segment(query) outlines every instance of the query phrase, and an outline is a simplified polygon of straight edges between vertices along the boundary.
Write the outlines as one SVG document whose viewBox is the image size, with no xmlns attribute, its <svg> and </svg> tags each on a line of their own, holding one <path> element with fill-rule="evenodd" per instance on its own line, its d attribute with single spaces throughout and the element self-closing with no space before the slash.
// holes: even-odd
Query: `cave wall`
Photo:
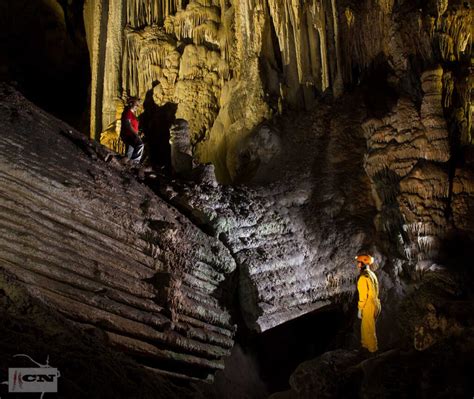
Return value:
<svg viewBox="0 0 474 399">
<path fill-rule="evenodd" d="M 338 97 L 346 86 L 365 80 L 375 64 L 386 62 L 391 72 L 388 77 L 391 85 L 419 96 L 421 91 L 412 85 L 423 70 L 440 64 L 443 68 L 443 105 L 450 127 L 462 144 L 473 143 L 471 99 L 472 75 L 469 56 L 472 46 L 472 9 L 467 1 L 390 1 L 368 0 L 363 2 L 318 0 L 281 2 L 265 0 L 231 1 L 148 1 L 76 0 L 72 1 L 44 0 L 35 3 L 11 0 L 2 3 L 2 79 L 18 81 L 22 90 L 40 105 L 82 128 L 90 73 L 87 67 L 86 37 L 89 50 L 92 81 L 90 92 L 90 131 L 93 138 L 100 139 L 110 147 L 117 149 L 117 122 L 125 95 L 134 94 L 143 97 L 149 92 L 158 106 L 171 102 L 178 104 L 177 116 L 190 121 L 196 153 L 202 161 L 213 161 L 221 181 L 234 181 L 238 176 L 235 155 L 245 138 L 261 122 L 286 109 L 309 108 L 316 97 L 327 90 Z"/>
<path fill-rule="evenodd" d="M 40 299 L 84 331 L 99 331 L 108 341 L 145 364 L 155 366 L 161 372 L 204 378 L 220 368 L 233 343 L 233 327 L 228 309 L 222 303 L 222 284 L 238 266 L 238 306 L 248 327 L 261 332 L 323 307 L 351 304 L 356 276 L 352 263 L 354 253 L 364 249 L 376 255 L 384 305 L 395 310 L 402 277 L 422 271 L 424 276 L 448 270 L 456 262 L 469 267 L 469 247 L 474 239 L 474 160 L 472 148 L 471 90 L 472 10 L 462 2 L 321 1 L 305 2 L 246 1 L 236 2 L 190 1 L 192 2 L 89 1 L 84 9 L 92 72 L 92 101 L 91 124 L 94 137 L 116 149 L 122 100 L 127 93 L 149 99 L 157 106 L 177 104 L 176 116 L 189 121 L 196 154 L 201 161 L 212 161 L 220 181 L 237 181 L 246 167 L 242 147 L 258 153 L 256 177 L 262 177 L 259 162 L 267 152 L 278 180 L 260 187 L 221 187 L 211 178 L 209 183 L 160 182 L 161 197 L 177 208 L 171 208 L 121 169 L 111 172 L 96 156 L 104 150 L 81 140 L 60 122 L 54 122 L 7 91 L 2 110 L 10 137 L 1 146 L 4 205 L 2 269 L 24 285 L 33 298 Z M 315 98 L 322 93 L 340 98 L 331 105 Z M 274 124 L 258 126 L 279 113 L 280 133 Z M 80 155 L 64 136 L 81 145 L 88 155 Z M 459 239 L 458 252 L 453 259 L 452 240 Z M 133 243 L 132 257 L 122 248 Z M 127 203 L 136 200 L 141 210 Z"/>
<path fill-rule="evenodd" d="M 181 1 L 122 2 L 91 0 L 85 3 L 84 15 L 91 59 L 92 77 L 91 136 L 100 140 L 100 133 L 106 131 L 101 140 L 113 146 L 113 137 L 118 135 L 117 120 L 125 95 L 139 95 L 143 100 L 150 91 L 156 104 L 161 106 L 169 102 L 178 104 L 177 117 L 189 120 L 197 157 L 204 162 L 214 162 L 220 181 L 234 180 L 236 166 L 232 156 L 241 141 L 258 124 L 289 107 L 296 109 L 311 106 L 316 95 L 330 88 L 338 94 L 342 91 L 342 69 L 340 64 L 336 6 L 332 2 L 286 3 L 267 1 L 192 1 L 185 5 Z"/>
<path fill-rule="evenodd" d="M 322 176 L 340 179 L 334 168 L 343 176 L 357 175 L 371 194 L 372 218 L 376 235 L 371 241 L 372 226 L 355 227 L 345 220 L 336 241 L 344 242 L 348 250 L 338 255 L 331 253 L 331 243 L 321 236 L 309 246 L 307 237 L 319 233 L 308 232 L 300 211 L 314 206 L 310 194 L 303 194 L 292 215 L 287 206 L 259 210 L 262 223 L 247 222 L 256 229 L 251 236 L 259 242 L 259 227 L 277 220 L 295 237 L 274 248 L 271 243 L 252 243 L 260 252 L 241 260 L 241 279 L 247 273 L 242 303 L 252 327 L 263 330 L 279 324 L 299 313 L 284 315 L 285 309 L 294 307 L 303 313 L 324 305 L 328 286 L 342 294 L 350 291 L 350 272 L 342 266 L 351 252 L 357 252 L 370 240 L 370 249 L 380 253 L 382 263 L 387 262 L 387 272 L 396 274 L 402 269 L 428 268 L 446 259 L 445 244 L 457 232 L 471 236 L 472 191 L 470 150 L 472 143 L 471 87 L 472 11 L 469 4 L 456 1 L 330 1 L 280 2 L 267 0 L 166 2 L 162 1 L 117 3 L 113 9 L 105 9 L 110 3 L 98 0 L 86 2 L 85 16 L 91 52 L 96 54 L 90 62 L 103 68 L 92 79 L 96 92 L 95 135 L 111 124 L 107 137 L 118 137 L 116 122 L 126 93 L 151 98 L 156 105 L 177 103 L 176 117 L 189 120 L 195 154 L 201 162 L 213 162 L 218 181 L 237 182 L 252 169 L 258 177 L 264 156 L 277 168 L 277 185 L 286 184 L 283 195 L 293 198 L 292 190 L 303 193 L 317 189 L 307 172 L 323 153 L 325 161 L 319 166 L 329 170 Z M 349 101 L 332 116 L 328 127 L 321 118 L 319 96 L 340 98 L 344 104 L 344 92 L 362 92 L 356 103 Z M 287 118 L 292 114 L 318 120 L 318 128 L 297 121 L 282 132 L 260 125 L 280 114 Z M 342 267 L 333 274 L 327 269 L 321 296 L 308 293 L 320 286 L 323 276 L 316 276 L 315 258 Z M 339 158 L 351 161 L 350 152 L 355 152 L 355 146 L 365 146 L 358 155 L 360 170 L 346 170 Z M 281 287 L 288 295 L 288 303 L 269 292 L 274 281 L 287 281 L 291 287 Z M 270 197 L 273 204 L 275 194 L 263 188 L 245 207 L 259 209 L 263 197 Z M 245 235 L 225 221 L 229 241 L 246 241 Z M 356 208 L 352 199 L 339 199 L 333 182 L 328 182 L 327 195 Z M 263 283 L 253 270 L 267 270 L 272 277 Z M 341 143 L 351 123 L 354 134 L 344 147 Z M 198 207 L 200 212 L 215 214 L 214 210 L 207 210 L 207 197 Z M 308 145 L 301 148 L 286 137 L 292 135 Z M 247 252 L 240 244 L 235 244 L 238 258 Z M 302 256 L 292 258 L 292 248 L 304 244 L 297 252 Z M 337 213 L 335 204 L 329 207 L 328 214 Z M 316 136 L 324 142 L 311 144 Z M 322 246 L 324 255 L 314 250 Z M 280 263 L 291 276 L 280 270 Z M 306 108 L 310 114 L 297 113 Z M 351 183 L 347 190 L 357 191 Z M 359 231 L 352 237 L 347 231 Z M 350 122 L 345 119 L 355 112 Z"/>
<path fill-rule="evenodd" d="M 362 2 L 318 0 L 281 2 L 266 0 L 226 1 L 133 1 L 129 2 L 90 0 L 85 3 L 85 17 L 93 72 L 92 91 L 91 136 L 99 140 L 101 132 L 106 131 L 102 139 L 113 147 L 113 138 L 118 136 L 117 122 L 123 98 L 127 95 L 139 95 L 143 100 L 150 91 L 156 104 L 160 106 L 169 102 L 178 104 L 177 117 L 190 121 L 192 139 L 196 154 L 201 161 L 214 163 L 219 180 L 227 182 L 238 179 L 239 162 L 236 155 L 246 138 L 260 123 L 285 110 L 310 108 L 316 97 L 326 92 L 339 96 L 345 89 L 367 79 L 375 66 L 386 63 L 390 72 L 387 77 L 388 83 L 398 91 L 420 96 L 422 91 L 413 84 L 423 70 L 443 64 L 443 105 L 451 125 L 464 145 L 472 142 L 472 119 L 470 105 L 472 75 L 469 71 L 469 56 L 472 44 L 472 11 L 467 3 L 426 1 L 418 3 L 371 0 Z"/>
</svg>

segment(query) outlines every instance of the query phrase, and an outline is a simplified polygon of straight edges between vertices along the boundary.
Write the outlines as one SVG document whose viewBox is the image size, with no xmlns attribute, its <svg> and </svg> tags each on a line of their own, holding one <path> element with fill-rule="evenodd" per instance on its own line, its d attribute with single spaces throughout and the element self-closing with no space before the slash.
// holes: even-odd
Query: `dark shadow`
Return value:
<svg viewBox="0 0 474 399">
<path fill-rule="evenodd" d="M 84 132 L 88 131 L 89 119 L 89 108 L 90 63 L 83 18 L 83 1 L 60 1 L 64 14 L 53 12 L 55 2 L 20 0 L 0 2 L 0 81 L 16 81 L 16 86 L 25 96 L 43 109 Z"/>
<path fill-rule="evenodd" d="M 390 169 L 385 168 L 379 172 L 372 178 L 376 191 L 382 202 L 382 206 L 379 212 L 380 218 L 383 222 L 383 226 L 379 226 L 379 230 L 384 232 L 385 237 L 381 237 L 380 244 L 385 250 L 387 254 L 395 254 L 399 258 L 405 258 L 403 246 L 407 245 L 411 241 L 403 228 L 405 222 L 397 199 L 400 195 L 400 176 Z M 400 242 L 399 237 L 401 236 L 403 242 Z"/>
<path fill-rule="evenodd" d="M 472 260 L 474 257 L 474 241 L 466 232 L 460 231 L 454 231 L 444 239 L 441 243 L 439 254 L 439 258 L 440 263 L 447 266 L 449 270 L 457 274 L 461 283 L 463 292 L 472 292 L 474 285 L 474 271 L 472 267 Z M 474 219 L 474 216 L 469 215 L 470 219 Z"/>
<path fill-rule="evenodd" d="M 329 114 L 321 119 L 321 123 L 327 132 L 315 143 L 312 151 L 316 154 L 311 165 L 312 178 L 315 183 L 308 207 L 303 210 L 308 228 L 320 236 L 322 240 L 319 245 L 332 247 L 331 242 L 326 240 L 324 231 L 332 232 L 336 231 L 338 236 L 346 242 L 351 243 L 356 231 L 362 233 L 369 239 L 374 235 L 373 221 L 376 211 L 370 192 L 370 182 L 367 177 L 364 167 L 364 157 L 366 149 L 366 142 L 361 124 L 365 117 L 362 105 L 363 93 L 359 91 L 352 96 L 348 96 L 333 105 Z M 345 255 L 349 261 L 353 259 L 352 252 L 361 248 L 353 248 L 349 258 L 349 248 L 339 247 L 333 250 Z M 373 243 L 363 242 L 364 246 L 368 248 L 372 247 Z"/>
<path fill-rule="evenodd" d="M 383 55 L 379 55 L 365 72 L 361 76 L 361 86 L 363 93 L 363 97 L 368 113 L 368 117 L 374 117 L 379 118 L 384 116 L 391 110 L 398 100 L 399 94 L 389 83 L 389 77 L 394 72 Z"/>
<path fill-rule="evenodd" d="M 140 117 L 140 125 L 144 133 L 148 147 L 149 159 L 152 166 L 156 168 L 163 168 L 166 174 L 171 174 L 171 149 L 169 141 L 170 137 L 170 128 L 175 120 L 177 104 L 172 103 L 168 103 L 163 106 L 157 106 L 153 99 L 153 89 L 147 92 L 144 103 L 144 111 Z"/>
<path fill-rule="evenodd" d="M 237 334 L 236 341 L 242 348 L 245 353 L 250 353 L 255 357 L 262 381 L 266 384 L 268 391 L 272 393 L 289 389 L 289 377 L 302 362 L 312 359 L 333 348 L 338 333 L 345 323 L 345 316 L 340 308 L 330 307 L 323 310 L 319 310 L 290 321 L 258 335 L 240 328 Z"/>
</svg>

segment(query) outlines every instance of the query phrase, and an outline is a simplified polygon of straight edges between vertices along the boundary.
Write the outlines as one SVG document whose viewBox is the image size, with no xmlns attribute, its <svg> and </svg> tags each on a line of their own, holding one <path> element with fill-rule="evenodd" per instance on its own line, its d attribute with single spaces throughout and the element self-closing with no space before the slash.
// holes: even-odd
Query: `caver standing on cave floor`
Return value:
<svg viewBox="0 0 474 399">
<path fill-rule="evenodd" d="M 127 101 L 126 105 L 121 117 L 121 131 L 120 136 L 126 147 L 126 155 L 133 163 L 139 163 L 143 155 L 144 145 L 139 135 L 139 122 L 136 114 L 139 104 L 139 99 L 136 97 L 130 97 Z"/>
<path fill-rule="evenodd" d="M 376 332 L 376 320 L 381 311 L 381 306 L 379 298 L 379 287 L 378 280 L 375 274 L 370 268 L 374 260 L 371 256 L 367 255 L 356 255 L 357 265 L 360 273 L 357 284 L 359 297 L 358 306 L 358 316 L 361 321 L 361 345 L 370 352 L 376 352 L 378 348 Z"/>
</svg>

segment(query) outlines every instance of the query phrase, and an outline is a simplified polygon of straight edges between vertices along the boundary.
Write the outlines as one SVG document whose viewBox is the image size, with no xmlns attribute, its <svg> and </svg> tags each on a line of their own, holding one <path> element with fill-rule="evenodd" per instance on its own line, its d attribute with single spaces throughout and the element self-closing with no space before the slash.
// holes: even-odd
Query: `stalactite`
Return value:
<svg viewBox="0 0 474 399">
<path fill-rule="evenodd" d="M 162 26 L 166 18 L 167 17 L 176 13 L 179 8 L 181 8 L 179 0 L 131 0 L 128 2 L 127 13 L 127 19 L 130 26 L 137 28 L 154 25 Z"/>
<path fill-rule="evenodd" d="M 454 88 L 454 84 L 451 72 L 445 72 L 443 76 L 443 107 L 447 109 L 447 108 L 451 107 L 452 103 L 452 99 Z"/>
<path fill-rule="evenodd" d="M 205 42 L 213 44 L 217 46 L 220 44 L 218 34 L 219 28 L 221 21 L 220 17 L 221 13 L 220 8 L 213 6 L 204 6 L 198 3 L 190 3 L 185 10 L 180 11 L 173 17 L 167 19 L 165 26 L 167 33 L 176 35 L 179 40 L 186 39 L 192 39 L 195 44 L 202 44 Z"/>
<path fill-rule="evenodd" d="M 360 9 L 356 16 L 353 16 L 352 10 L 347 11 L 345 17 L 350 16 L 346 24 L 340 24 L 341 61 L 341 65 L 344 81 L 351 81 L 353 69 L 356 67 L 359 69 L 366 69 L 380 53 L 385 52 L 385 45 L 389 32 L 391 13 L 390 1 L 386 2 L 381 2 L 377 0 L 369 0 L 360 5 Z"/>
<path fill-rule="evenodd" d="M 143 99 L 148 90 L 153 88 L 154 82 L 162 82 L 168 78 L 164 76 L 163 71 L 167 69 L 177 74 L 179 59 L 179 55 L 177 51 L 175 42 L 158 28 L 150 27 L 140 31 L 127 31 L 123 61 L 123 88 L 125 92 L 130 95 L 136 95 Z M 170 60 L 169 65 L 167 65 L 167 60 Z"/>
<path fill-rule="evenodd" d="M 219 28 L 218 37 L 219 46 L 221 51 L 221 54 L 223 58 L 227 63 L 229 65 L 231 61 L 231 52 L 235 41 L 234 38 L 235 33 L 234 30 L 234 8 L 232 7 L 227 8 L 229 9 L 221 8 L 221 23 Z"/>
<path fill-rule="evenodd" d="M 310 11 L 315 29 L 316 28 L 318 35 L 320 52 L 319 56 L 321 65 L 320 80 L 321 91 L 325 90 L 329 87 L 330 83 L 329 75 L 327 42 L 326 29 L 326 17 L 322 5 L 315 1 L 310 9 Z"/>
<path fill-rule="evenodd" d="M 473 13 L 469 12 L 446 12 L 442 17 L 438 18 L 438 29 L 435 30 L 435 34 L 439 33 L 439 48 L 443 58 L 448 61 L 458 61 L 465 55 L 470 53 L 472 46 L 473 34 L 472 30 L 473 20 Z"/>
</svg>

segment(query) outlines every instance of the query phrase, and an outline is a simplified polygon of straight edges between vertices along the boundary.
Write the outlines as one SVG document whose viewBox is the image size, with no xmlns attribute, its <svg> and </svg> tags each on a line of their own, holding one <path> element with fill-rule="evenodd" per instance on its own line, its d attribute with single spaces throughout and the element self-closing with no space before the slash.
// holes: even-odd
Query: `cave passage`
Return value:
<svg viewBox="0 0 474 399">
<path fill-rule="evenodd" d="M 265 384 L 269 393 L 289 390 L 289 377 L 302 362 L 315 358 L 325 352 L 334 348 L 341 331 L 346 327 L 347 321 L 342 309 L 334 307 L 329 307 L 308 314 L 257 335 L 249 335 L 245 333 L 237 334 L 236 342 L 241 345 L 244 351 L 254 356 L 257 362 L 257 366 L 260 371 L 260 377 Z"/>
</svg>

